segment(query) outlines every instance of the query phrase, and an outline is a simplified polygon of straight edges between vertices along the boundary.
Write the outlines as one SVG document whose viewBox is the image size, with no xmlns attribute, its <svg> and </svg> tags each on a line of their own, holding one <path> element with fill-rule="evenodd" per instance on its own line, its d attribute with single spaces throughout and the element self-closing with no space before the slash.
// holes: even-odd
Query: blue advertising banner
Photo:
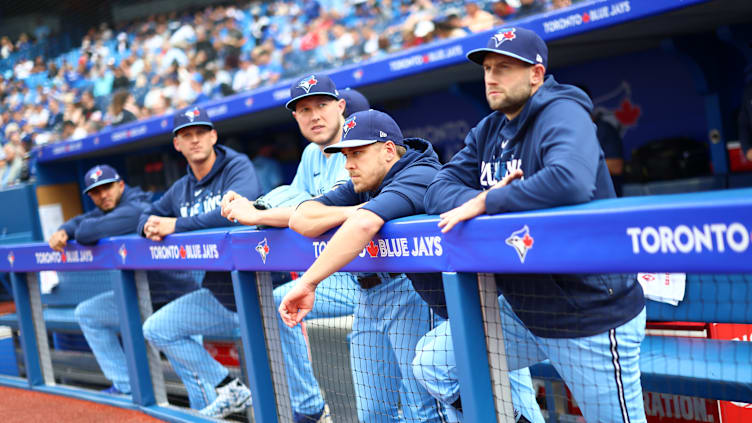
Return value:
<svg viewBox="0 0 752 423">
<path fill-rule="evenodd" d="M 632 0 L 595 0 L 562 10 L 534 16 L 510 24 L 519 25 L 534 30 L 545 40 L 553 40 L 655 15 L 709 1 L 705 0 L 661 0 L 636 2 Z M 337 85 L 343 87 L 355 87 L 388 81 L 438 68 L 465 63 L 465 53 L 485 43 L 491 31 L 475 34 L 462 38 L 433 43 L 381 59 L 364 62 L 334 70 L 330 75 Z M 172 116 L 157 116 L 102 131 L 79 140 L 71 140 L 41 147 L 37 151 L 38 161 L 43 163 L 76 156 L 153 136 L 162 135 L 169 138 L 172 127 Z M 283 81 L 275 85 L 232 96 L 203 104 L 211 118 L 217 122 L 227 119 L 274 107 L 281 107 L 288 99 L 290 81 Z"/>
<path fill-rule="evenodd" d="M 59 270 L 64 271 L 113 269 L 116 263 L 115 256 L 112 246 L 106 243 L 102 243 L 95 246 L 84 246 L 70 241 L 62 252 L 52 250 L 48 245 L 43 243 L 12 245 L 7 245 L 0 249 L 0 271 L 7 272 L 21 272 L 41 270 Z"/>
<path fill-rule="evenodd" d="M 351 271 L 377 272 L 385 270 L 404 272 L 434 272 L 446 269 L 447 263 L 441 236 L 436 225 L 437 219 L 431 216 L 413 216 L 386 223 L 378 235 L 369 243 L 352 262 L 345 266 L 342 270 Z M 260 231 L 246 230 L 232 232 L 230 236 L 235 267 L 239 270 L 276 271 L 305 270 L 323 251 L 335 231 L 331 231 L 318 238 L 306 238 L 290 230 L 273 229 Z"/>
<path fill-rule="evenodd" d="M 425 272 L 448 271 L 510 273 L 572 273 L 657 272 L 724 273 L 752 272 L 752 188 L 666 196 L 640 197 L 595 201 L 587 204 L 545 210 L 480 217 L 458 225 L 447 234 L 441 234 L 436 216 L 414 216 L 388 222 L 379 233 L 343 271 Z M 301 271 L 307 269 L 325 248 L 334 231 L 317 238 L 306 238 L 288 229 L 217 228 L 212 230 L 173 234 L 161 242 L 153 242 L 134 235 L 104 239 L 92 247 L 69 244 L 63 252 L 52 251 L 45 243 L 0 246 L 0 271 L 131 269 L 180 269 L 276 271 Z"/>
<path fill-rule="evenodd" d="M 126 237 L 120 237 L 108 238 L 105 242 L 109 243 L 117 258 L 116 267 L 123 269 L 179 269 L 202 270 L 232 270 L 232 258 L 230 251 L 227 227 L 219 229 L 173 234 L 161 242 L 156 242 L 134 235 Z"/>
<path fill-rule="evenodd" d="M 451 270 L 458 271 L 505 273 L 577 273 L 646 272 L 718 272 L 722 273 L 750 271 L 752 263 L 752 189 L 691 194 L 596 201 L 583 205 L 549 210 L 481 217 L 460 225 L 445 235 L 446 253 L 450 258 Z"/>
</svg>

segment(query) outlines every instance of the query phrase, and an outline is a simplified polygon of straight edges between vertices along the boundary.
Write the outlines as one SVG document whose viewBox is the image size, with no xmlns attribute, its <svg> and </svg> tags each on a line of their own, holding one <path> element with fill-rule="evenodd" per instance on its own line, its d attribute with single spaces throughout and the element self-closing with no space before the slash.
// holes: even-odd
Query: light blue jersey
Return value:
<svg viewBox="0 0 752 423">
<path fill-rule="evenodd" d="M 318 145 L 311 143 L 304 150 L 302 156 L 296 175 L 291 184 L 291 186 L 309 193 L 314 196 L 318 196 L 328 191 L 335 186 L 347 182 L 350 178 L 348 173 L 345 168 L 345 158 L 343 154 L 332 154 L 327 158 Z"/>
<path fill-rule="evenodd" d="M 300 325 L 290 328 L 279 319 L 278 325 L 280 329 L 281 344 L 286 366 L 288 384 L 295 421 L 306 421 L 305 415 L 317 415 L 324 406 L 318 383 L 314 376 L 308 354 L 308 349 Z M 304 150 L 296 175 L 291 186 L 317 197 L 335 186 L 349 181 L 349 175 L 345 168 L 345 157 L 341 154 L 332 154 L 327 158 L 317 144 L 310 143 Z M 360 287 L 351 273 L 336 273 L 325 279 L 318 285 L 314 306 L 311 312 L 306 316 L 306 320 L 316 318 L 337 317 L 353 314 L 358 298 Z M 277 308 L 285 295 L 297 283 L 293 281 L 274 289 L 274 297 Z"/>
</svg>

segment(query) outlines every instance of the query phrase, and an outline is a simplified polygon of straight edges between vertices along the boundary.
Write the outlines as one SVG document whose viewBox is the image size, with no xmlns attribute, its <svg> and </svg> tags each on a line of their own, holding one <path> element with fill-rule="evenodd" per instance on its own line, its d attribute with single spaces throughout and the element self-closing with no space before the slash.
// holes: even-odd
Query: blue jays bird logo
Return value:
<svg viewBox="0 0 752 423">
<path fill-rule="evenodd" d="M 100 167 L 98 167 L 91 173 L 90 178 L 91 179 L 96 182 L 102 175 L 103 173 Z"/>
<path fill-rule="evenodd" d="M 270 249 L 266 238 L 265 238 L 260 242 L 259 242 L 255 248 L 255 249 L 259 254 L 261 257 L 263 263 L 265 264 L 268 253 L 269 255 Z"/>
<path fill-rule="evenodd" d="M 345 121 L 343 128 L 344 135 L 346 136 L 349 131 L 350 130 L 354 128 L 357 124 L 354 116 Z"/>
<path fill-rule="evenodd" d="M 500 31 L 493 35 L 495 42 L 496 48 L 506 41 L 513 41 L 516 37 L 516 28 L 512 28 L 510 29 L 501 29 Z"/>
<path fill-rule="evenodd" d="M 532 248 L 534 241 L 533 237 L 530 236 L 530 230 L 526 224 L 523 228 L 514 232 L 505 240 L 506 244 L 514 248 L 518 255 L 521 263 L 524 263 L 528 250 Z"/>
<path fill-rule="evenodd" d="M 10 264 L 12 268 L 13 264 L 14 265 L 15 260 L 15 256 L 13 252 L 12 251 L 8 254 L 7 259 Z"/>
<path fill-rule="evenodd" d="M 298 83 L 297 87 L 303 89 L 308 94 L 310 90 L 313 86 L 317 85 L 318 82 L 315 76 L 313 75 L 312 75 L 307 78 L 305 78 Z"/>
<path fill-rule="evenodd" d="M 121 245 L 118 250 L 118 254 L 121 258 L 123 263 L 125 263 L 127 255 L 127 250 L 125 246 L 125 244 L 121 244 Z"/>
<path fill-rule="evenodd" d="M 199 116 L 201 114 L 200 113 L 197 107 L 192 110 L 187 111 L 183 114 L 191 121 L 189 122 L 193 122 L 195 118 Z"/>
</svg>

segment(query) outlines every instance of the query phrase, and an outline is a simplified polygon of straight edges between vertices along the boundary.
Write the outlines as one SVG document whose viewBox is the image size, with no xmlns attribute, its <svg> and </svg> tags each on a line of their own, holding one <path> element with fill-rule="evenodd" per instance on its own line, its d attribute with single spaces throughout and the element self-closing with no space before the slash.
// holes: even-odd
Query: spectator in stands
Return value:
<svg viewBox="0 0 752 423">
<path fill-rule="evenodd" d="M 518 19 L 545 12 L 545 6 L 541 0 L 520 0 L 520 5 L 517 9 L 514 18 Z"/>
<path fill-rule="evenodd" d="M 0 188 L 7 188 L 12 186 L 19 182 L 24 164 L 23 154 L 25 154 L 20 147 L 20 141 L 16 141 L 15 138 L 18 138 L 19 134 L 17 131 L 12 134 L 13 138 L 2 147 L 5 156 L 4 160 L 5 164 L 0 175 Z"/>
<path fill-rule="evenodd" d="M 466 15 L 463 21 L 463 26 L 468 28 L 472 32 L 480 32 L 489 30 L 496 24 L 496 20 L 492 14 L 480 8 L 476 2 L 467 2 L 465 5 Z"/>
<path fill-rule="evenodd" d="M 436 27 L 436 36 L 438 39 L 457 38 L 466 36 L 468 33 L 463 27 L 462 21 L 456 13 L 452 12 L 446 16 L 440 18 L 435 21 Z"/>
<path fill-rule="evenodd" d="M 297 195 L 298 201 L 323 194 L 347 182 L 349 178 L 344 167 L 344 159 L 341 155 L 324 153 L 324 148 L 338 142 L 341 138 L 344 115 L 349 112 L 368 110 L 370 106 L 366 98 L 354 90 L 338 91 L 333 81 L 324 74 L 313 74 L 294 82 L 290 90 L 290 101 L 285 105 L 292 113 L 302 134 L 309 142 L 305 149 L 289 191 L 308 195 Z M 295 423 L 310 422 L 330 422 L 329 409 L 322 397 L 318 383 L 314 376 L 303 334 L 299 328 L 290 328 L 280 322 L 280 334 Z M 358 287 L 350 273 L 340 273 L 323 281 L 320 286 L 320 298 L 308 318 L 336 317 L 353 314 L 357 300 Z M 249 200 L 231 191 L 222 199 L 222 215 L 232 221 L 236 220 L 245 225 L 265 225 L 275 227 L 286 227 L 297 204 L 263 210 L 257 210 Z M 294 281 L 274 289 L 275 306 L 279 306 L 282 298 L 294 285 Z"/>
<path fill-rule="evenodd" d="M 137 120 L 137 116 L 125 108 L 126 102 L 131 95 L 128 91 L 122 90 L 115 93 L 113 96 L 108 118 L 110 125 L 116 126 Z"/>
<path fill-rule="evenodd" d="M 496 17 L 498 19 L 502 22 L 507 19 L 515 13 L 515 8 L 510 5 L 504 0 L 500 0 L 494 2 L 491 7 L 493 13 Z"/>
<path fill-rule="evenodd" d="M 86 187 L 84 191 L 94 203 L 95 208 L 64 223 L 48 240 L 50 248 L 62 252 L 70 239 L 82 244 L 95 244 L 100 238 L 134 233 L 140 216 L 149 206 L 150 193 L 143 192 L 140 188 L 126 185 L 116 170 L 104 163 L 93 167 L 84 175 L 84 183 Z M 113 291 L 107 291 L 82 302 L 75 308 L 75 316 L 90 347 L 106 378 L 112 382 L 112 386 L 102 392 L 114 394 L 130 394 L 131 390 L 125 354 L 118 338 L 120 323 L 118 310 Z M 148 276 L 152 303 L 158 308 L 175 298 L 198 288 L 197 279 L 189 272 L 148 271 Z"/>
<path fill-rule="evenodd" d="M 748 65 L 745 69 L 745 84 L 742 95 L 742 101 L 739 114 L 738 121 L 739 138 L 742 152 L 745 156 L 746 160 L 752 161 L 752 65 Z M 752 42 L 749 43 L 752 47 Z"/>
<path fill-rule="evenodd" d="M 332 154 L 342 152 L 345 158 L 345 166 L 351 177 L 350 181 L 298 206 L 290 218 L 290 228 L 308 237 L 316 237 L 331 229 L 341 225 L 317 259 L 282 299 L 279 310 L 282 319 L 289 328 L 299 324 L 314 307 L 317 287 L 324 280 L 354 259 L 370 242 L 386 221 L 423 212 L 422 202 L 425 189 L 440 165 L 430 143 L 421 139 L 404 139 L 398 125 L 387 114 L 374 110 L 353 113 L 344 121 L 342 142 L 324 148 L 324 153 Z M 430 329 L 431 319 L 429 307 L 413 289 L 411 283 L 404 274 L 363 274 L 358 277 L 359 299 L 355 309 L 351 342 L 351 357 L 359 420 L 366 422 L 399 415 L 397 393 L 403 386 L 401 406 L 406 421 L 441 422 L 441 409 L 415 379 L 410 367 L 418 338 Z M 396 379 L 385 375 L 401 375 Z"/>
<path fill-rule="evenodd" d="M 557 83 L 552 76 L 545 77 L 548 50 L 543 40 L 532 31 L 517 27 L 503 29 L 489 39 L 486 47 L 472 50 L 467 55 L 468 59 L 483 66 L 487 101 L 494 112 L 480 122 L 467 136 L 465 148 L 440 170 L 426 191 L 425 204 L 427 213 L 441 213 L 439 225 L 443 232 L 464 230 L 462 222 L 480 215 L 539 209 L 614 197 L 614 191 L 590 115 L 592 103 L 582 91 L 574 87 Z M 639 372 L 639 351 L 645 328 L 645 299 L 641 288 L 633 275 L 505 275 L 496 275 L 507 360 L 510 369 L 519 369 L 548 358 L 566 383 L 587 421 L 646 421 Z M 421 340 L 413 366 L 414 372 L 430 392 L 446 404 L 452 404 L 460 397 L 450 328 L 445 322 Z M 526 227 L 510 235 L 506 241 L 523 261 L 533 241 Z M 507 40 L 499 44 L 499 37 Z"/>
<path fill-rule="evenodd" d="M 204 416 L 223 417 L 246 408 L 251 404 L 250 391 L 241 381 L 230 376 L 228 369 L 213 359 L 193 335 L 230 335 L 239 325 L 231 281 L 228 272 L 206 272 L 201 289 L 179 298 L 165 306 L 144 322 L 144 336 L 165 354 L 185 385 L 192 408 L 199 409 Z M 218 136 L 213 124 L 204 110 L 194 106 L 176 113 L 174 117 L 173 142 L 174 148 L 183 155 L 188 163 L 187 174 L 174 183 L 140 218 L 137 232 L 154 241 L 161 241 L 170 234 L 206 228 L 228 226 L 227 220 L 222 217 L 220 203 L 222 196 L 231 190 L 251 199 L 258 197 L 261 191 L 253 166 L 247 157 L 217 143 Z"/>
<path fill-rule="evenodd" d="M 572 5 L 572 0 L 552 0 L 551 3 L 550 9 L 553 10 L 563 9 Z"/>
</svg>

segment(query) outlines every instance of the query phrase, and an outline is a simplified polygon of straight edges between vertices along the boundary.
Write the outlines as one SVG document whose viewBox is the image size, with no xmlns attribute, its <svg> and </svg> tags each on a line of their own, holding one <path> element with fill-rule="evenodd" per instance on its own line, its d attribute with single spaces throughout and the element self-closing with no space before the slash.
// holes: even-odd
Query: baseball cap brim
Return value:
<svg viewBox="0 0 752 423">
<path fill-rule="evenodd" d="M 108 184 L 114 182 L 120 181 L 122 179 L 116 178 L 108 178 L 110 179 L 105 179 L 98 181 L 95 183 L 87 187 L 83 192 L 85 194 L 92 189 L 102 185 Z"/>
<path fill-rule="evenodd" d="M 200 122 L 196 121 L 198 122 L 190 122 L 179 126 L 174 128 L 172 132 L 175 134 L 181 129 L 190 126 L 197 126 L 195 125 L 207 126 L 213 129 L 214 129 L 214 125 L 210 122 Z"/>
<path fill-rule="evenodd" d="M 329 154 L 332 153 L 336 153 L 340 152 L 343 148 L 351 148 L 369 145 L 380 141 L 378 140 L 348 140 L 346 141 L 342 141 L 338 143 L 324 148 L 324 152 Z"/>
<path fill-rule="evenodd" d="M 488 48 L 479 48 L 470 51 L 466 54 L 466 58 L 471 61 L 479 65 L 483 65 L 483 61 L 487 53 L 494 53 L 511 57 L 530 64 L 537 64 L 530 60 L 510 52 Z"/>
<path fill-rule="evenodd" d="M 340 97 L 334 95 L 334 94 L 326 92 L 312 92 L 310 93 L 304 94 L 296 97 L 288 101 L 285 105 L 286 108 L 291 111 L 295 111 L 295 103 L 300 100 L 306 97 L 315 96 L 319 95 L 320 96 L 328 96 L 333 98 L 339 100 Z"/>
</svg>

